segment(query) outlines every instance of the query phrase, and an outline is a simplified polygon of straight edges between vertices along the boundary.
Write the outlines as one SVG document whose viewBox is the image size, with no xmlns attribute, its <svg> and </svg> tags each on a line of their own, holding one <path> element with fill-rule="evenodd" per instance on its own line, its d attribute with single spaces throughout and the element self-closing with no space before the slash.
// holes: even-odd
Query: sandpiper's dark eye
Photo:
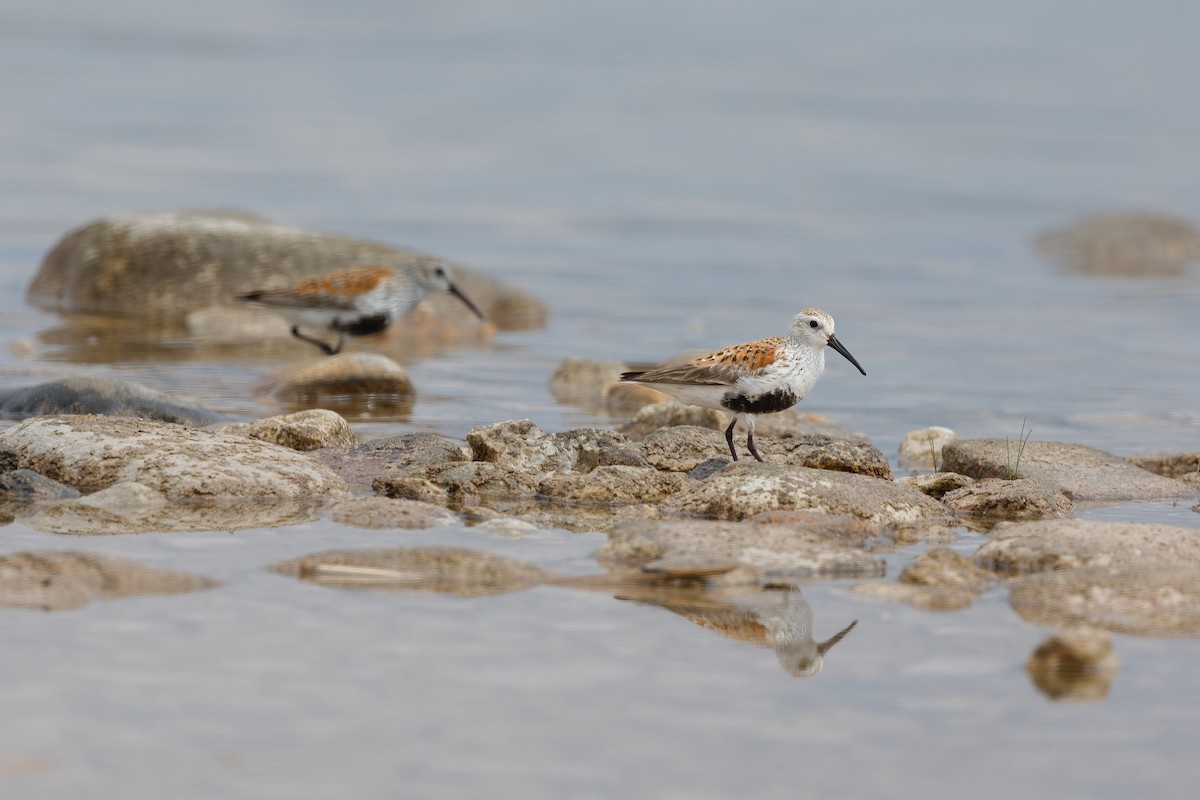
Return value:
<svg viewBox="0 0 1200 800">
<path fill-rule="evenodd" d="M 815 329 L 819 327 L 819 323 L 815 320 L 811 320 L 809 323 L 810 328 L 811 328 Z"/>
<path fill-rule="evenodd" d="M 434 272 L 436 276 L 442 277 L 446 276 L 445 270 L 441 267 L 436 267 Z"/>
</svg>

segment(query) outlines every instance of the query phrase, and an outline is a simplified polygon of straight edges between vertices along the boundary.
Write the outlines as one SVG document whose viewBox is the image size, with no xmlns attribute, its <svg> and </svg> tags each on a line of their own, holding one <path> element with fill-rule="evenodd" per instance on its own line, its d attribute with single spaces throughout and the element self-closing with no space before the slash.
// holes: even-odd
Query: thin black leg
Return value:
<svg viewBox="0 0 1200 800">
<path fill-rule="evenodd" d="M 737 421 L 736 415 L 728 427 L 725 432 L 726 439 L 732 456 L 732 461 L 738 461 L 738 456 L 734 445 L 733 436 L 734 428 Z"/>
<path fill-rule="evenodd" d="M 321 349 L 322 352 L 327 355 L 335 355 L 340 351 L 342 344 L 342 339 L 340 336 L 336 348 L 331 346 L 324 342 L 301 333 L 298 326 L 292 326 L 291 331 L 292 335 L 300 340 L 314 345 Z"/>
<path fill-rule="evenodd" d="M 748 430 L 747 437 L 747 446 L 750 453 L 760 462 L 764 462 L 764 460 L 758 452 L 754 442 L 753 429 L 752 427 Z"/>
</svg>

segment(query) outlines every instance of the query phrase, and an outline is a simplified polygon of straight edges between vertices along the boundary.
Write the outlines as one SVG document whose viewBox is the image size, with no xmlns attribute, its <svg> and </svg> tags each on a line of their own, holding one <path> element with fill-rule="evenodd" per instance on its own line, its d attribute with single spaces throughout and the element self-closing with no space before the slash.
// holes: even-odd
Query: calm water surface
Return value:
<svg viewBox="0 0 1200 800">
<path fill-rule="evenodd" d="M 1135 208 L 1200 220 L 1200 111 L 1188 90 L 1200 68 L 1194 3 L 1013 2 L 989 9 L 933 0 L 892 3 L 547 3 L 215 2 L 0 3 L 0 385 L 82 373 L 125 376 L 245 418 L 273 411 L 250 399 L 249 386 L 279 364 L 253 351 L 215 359 L 186 341 L 117 360 L 64 344 L 58 318 L 24 306 L 23 292 L 42 255 L 65 230 L 107 213 L 192 207 L 240 207 L 288 223 L 434 251 L 529 288 L 551 307 L 549 326 L 406 365 L 421 394 L 411 419 L 358 423 L 362 436 L 430 429 L 458 437 L 477 424 L 528 416 L 548 431 L 612 421 L 553 401 L 546 380 L 564 356 L 645 359 L 782 332 L 800 307 L 829 309 L 868 378 L 836 359 L 806 404 L 893 452 L 905 430 L 941 423 L 966 436 L 1016 436 L 1025 419 L 1037 438 L 1077 441 L 1120 453 L 1200 449 L 1200 267 L 1173 278 L 1089 279 L 1057 270 L 1030 248 L 1031 235 L 1088 213 Z M 0 551 L 72 547 L 215 576 L 224 586 L 184 597 L 128 599 L 56 615 L 0 609 L 6 658 L 0 660 L 0 790 L 6 796 L 243 797 L 882 796 L 1193 797 L 1199 774 L 1197 642 L 1115 637 L 1120 671 L 1103 703 L 1052 703 L 1032 687 L 1022 664 L 1047 633 L 1019 621 L 998 589 L 967 612 L 938 615 L 856 599 L 843 581 L 804 587 L 820 639 L 860 619 L 814 679 L 791 678 L 770 651 L 721 637 L 663 609 L 554 587 L 480 600 L 333 591 L 264 572 L 265 564 L 327 548 L 445 542 L 500 552 L 566 572 L 591 572 L 602 535 L 541 531 L 515 541 L 461 526 L 429 532 L 361 531 L 322 521 L 294 529 L 67 539 L 7 525 Z M 1086 510 L 1084 516 L 1165 521 L 1200 528 L 1189 502 Z M 920 547 L 888 558 L 893 575 Z"/>
</svg>

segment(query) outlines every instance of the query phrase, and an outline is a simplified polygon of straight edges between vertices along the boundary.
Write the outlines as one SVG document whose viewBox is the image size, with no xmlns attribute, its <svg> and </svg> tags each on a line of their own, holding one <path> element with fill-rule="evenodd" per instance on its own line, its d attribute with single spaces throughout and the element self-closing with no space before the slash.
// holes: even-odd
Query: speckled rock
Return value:
<svg viewBox="0 0 1200 800">
<path fill-rule="evenodd" d="M 583 503 L 642 503 L 658 500 L 680 491 L 689 484 L 688 477 L 678 473 L 662 472 L 651 467 L 641 467 L 621 465 L 599 466 L 585 474 L 554 475 L 541 482 L 538 490 L 541 494 L 554 499 Z"/>
<path fill-rule="evenodd" d="M 1016 480 L 988 480 L 951 491 L 940 497 L 943 503 L 958 514 L 988 526 L 1000 521 L 1014 521 L 1036 519 L 1073 517 L 1074 511 L 1073 504 L 1059 487 L 1047 481 L 1027 478 Z"/>
<path fill-rule="evenodd" d="M 1055 634 L 1040 644 L 1026 662 L 1026 670 L 1035 686 L 1051 700 L 1092 701 L 1105 699 L 1120 663 L 1112 649 L 1110 636 L 1105 632 L 1089 628 L 1077 628 Z"/>
<path fill-rule="evenodd" d="M 26 419 L 31 417 L 62 414 L 95 414 L 138 418 L 198 426 L 204 426 L 220 421 L 223 416 L 198 405 L 181 403 L 178 399 L 130 381 L 109 378 L 81 376 L 63 379 L 30 386 L 0 389 L 0 419 Z"/>
<path fill-rule="evenodd" d="M 329 517 L 337 523 L 353 527 L 369 529 L 407 529 L 412 530 L 447 526 L 455 521 L 455 516 L 440 505 L 407 499 L 397 499 L 378 496 L 358 496 L 335 499 L 329 509 Z"/>
<path fill-rule="evenodd" d="M 1086 520 L 1048 520 L 997 526 L 989 539 L 974 552 L 976 560 L 1008 574 L 1018 575 L 1075 568 L 1157 564 L 1169 565 L 1188 564 L 1200 565 L 1200 534 L 1195 529 L 1159 524 Z"/>
<path fill-rule="evenodd" d="M 758 450 L 767 463 L 800 465 L 820 469 L 850 472 L 891 480 L 892 474 L 886 458 L 877 448 L 865 441 L 834 438 L 821 434 L 756 439 Z M 694 426 L 679 426 L 654 430 L 637 445 L 648 462 L 658 469 L 679 472 L 692 472 L 698 465 L 714 459 L 724 458 L 728 460 L 729 450 L 724 435 L 713 430 Z M 745 450 L 742 442 L 735 439 L 741 458 L 747 460 L 752 458 Z"/>
<path fill-rule="evenodd" d="M 968 558 L 948 548 L 935 547 L 919 555 L 902 570 L 896 583 L 873 583 L 856 585 L 852 591 L 859 596 L 894 602 L 904 602 L 925 610 L 942 611 L 960 610 L 971 606 L 975 598 L 985 592 L 994 579 L 992 574 L 980 568 Z"/>
<path fill-rule="evenodd" d="M 609 542 L 598 550 L 597 556 L 601 563 L 610 566 L 639 567 L 666 559 L 694 557 L 735 562 L 760 582 L 787 581 L 810 576 L 865 577 L 883 575 L 886 565 L 881 557 L 864 551 L 859 544 L 865 528 L 857 520 L 815 514 L 807 526 L 794 520 L 790 524 L 736 523 L 702 520 L 668 520 L 627 522 L 609 531 Z M 721 580 L 745 581 L 745 576 L 731 573 Z"/>
<path fill-rule="evenodd" d="M 355 264 L 373 264 L 402 269 L 418 258 L 416 252 L 382 244 L 282 226 L 242 212 L 185 211 L 120 215 L 93 221 L 64 235 L 46 255 L 27 291 L 30 304 L 48 310 L 183 319 L 190 311 L 229 304 L 234 296 L 257 289 L 274 288 Z M 503 282 L 459 265 L 453 265 L 456 284 L 473 300 L 490 323 L 506 330 L 530 329 L 542 326 L 547 314 L 545 306 L 531 296 Z M 444 328 L 481 327 L 452 297 L 430 297 L 420 306 Z"/>
<path fill-rule="evenodd" d="M 229 423 L 213 429 L 218 432 L 241 435 L 300 451 L 309 451 L 321 448 L 351 446 L 358 443 L 358 439 L 347 421 L 337 413 L 326 409 L 312 409 L 248 422 Z"/>
<path fill-rule="evenodd" d="M 577 429 L 555 434 L 546 434 L 529 420 L 515 420 L 474 428 L 467 434 L 467 441 L 475 461 L 494 463 L 529 476 L 543 476 L 549 473 L 574 471 L 587 472 L 597 467 L 610 465 L 647 466 L 647 462 L 630 444 L 624 435 L 612 431 L 591 429 Z"/>
<path fill-rule="evenodd" d="M 422 474 L 426 468 L 453 462 L 461 462 L 469 459 L 469 452 L 461 443 L 436 433 L 415 433 L 388 437 L 369 441 L 350 447 L 334 447 L 311 451 L 310 455 L 342 477 L 354 493 L 365 493 L 373 491 L 375 481 Z"/>
<path fill-rule="evenodd" d="M 111 600 L 126 597 L 151 594 L 169 595 L 193 592 L 217 586 L 217 582 L 207 578 L 182 572 L 147 567 L 131 561 L 104 555 L 62 550 L 39 550 L 10 553 L 0 556 L 0 606 L 58 611 L 82 607 L 94 600 Z"/>
<path fill-rule="evenodd" d="M 1028 623 L 1056 628 L 1088 626 L 1131 635 L 1148 636 L 1200 636 L 1200 564 L 1177 565 L 1151 564 L 1133 566 L 1087 567 L 1032 575 L 1009 581 L 1010 602 L 1014 610 Z"/>
<path fill-rule="evenodd" d="M 1071 501 L 1128 501 L 1185 498 L 1195 493 L 1195 487 L 1148 472 L 1126 460 L 1103 451 L 1081 445 L 1057 442 L 1028 441 L 1020 455 L 1019 477 L 1043 480 L 1061 488 Z M 943 469 L 977 478 L 1009 478 L 1010 466 L 1015 465 L 1019 442 L 1000 439 L 962 440 L 946 446 L 943 452 Z"/>
<path fill-rule="evenodd" d="M 462 463 L 452 463 L 426 469 L 423 479 L 446 492 L 446 505 L 453 509 L 480 504 L 510 501 L 530 502 L 537 492 L 537 483 L 533 475 L 505 468 L 492 463 L 475 461 Z M 380 482 L 377 492 L 390 496 L 402 497 L 398 489 L 415 485 L 402 479 L 393 479 Z M 412 497 L 430 502 L 439 502 L 431 497 Z M 409 480 L 423 480 L 418 476 L 411 476 Z"/>
<path fill-rule="evenodd" d="M 19 466 L 87 492 L 129 481 L 141 483 L 173 500 L 194 497 L 247 498 L 318 498 L 346 491 L 345 484 L 328 469 L 296 451 L 247 438 L 159 422 L 113 417 L 63 415 L 30 419 L 0 435 L 0 447 L 16 454 Z"/>
<path fill-rule="evenodd" d="M 723 435 L 711 429 L 685 425 L 654 430 L 636 445 L 648 463 L 656 469 L 673 472 L 690 472 L 703 463 L 717 459 L 729 462 L 729 451 Z"/>
<path fill-rule="evenodd" d="M 945 445 L 958 441 L 958 436 L 952 429 L 938 426 L 934 426 L 908 432 L 902 437 L 899 447 L 898 465 L 903 469 L 940 469 L 942 461 L 942 452 Z"/>
<path fill-rule="evenodd" d="M 765 511 L 795 509 L 807 509 L 833 514 L 854 516 L 879 526 L 942 521 L 948 515 L 945 507 L 911 487 L 891 481 L 849 473 L 795 466 L 738 462 L 729 465 L 709 478 L 696 483 L 667 501 L 670 506 L 685 513 L 724 519 L 743 519 Z"/>
<path fill-rule="evenodd" d="M 398 414 L 408 413 L 416 392 L 403 367 L 385 356 L 370 353 L 352 352 L 314 359 L 289 366 L 254 387 L 255 396 L 270 396 L 284 403 L 313 404 L 344 402 L 346 398 L 372 398 L 374 405 Z"/>
</svg>

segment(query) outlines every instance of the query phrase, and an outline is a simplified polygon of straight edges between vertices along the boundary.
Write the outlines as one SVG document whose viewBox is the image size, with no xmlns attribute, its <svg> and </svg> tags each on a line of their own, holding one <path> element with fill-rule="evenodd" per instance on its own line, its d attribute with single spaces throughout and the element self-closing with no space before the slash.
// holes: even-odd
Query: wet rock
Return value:
<svg viewBox="0 0 1200 800">
<path fill-rule="evenodd" d="M 1009 581 L 1010 603 L 1019 616 L 1032 624 L 1058 628 L 1088 626 L 1125 634 L 1143 636 L 1200 636 L 1200 565 L 1191 564 L 1181 565 L 1150 564 L 1134 566 L 1089 567 L 1037 574 Z"/>
<path fill-rule="evenodd" d="M 125 481 L 137 482 L 160 492 L 172 500 L 193 497 L 245 498 L 318 498 L 345 491 L 345 483 L 326 468 L 298 452 L 252 439 L 153 421 L 111 417 L 63 415 L 30 419 L 0 435 L 0 447 L 16 454 L 19 466 L 85 491 L 95 491 Z"/>
<path fill-rule="evenodd" d="M 412 530 L 446 526 L 455 522 L 455 517 L 442 506 L 426 502 L 377 496 L 341 497 L 332 503 L 329 510 L 330 518 L 339 524 L 366 529 L 405 529 Z"/>
<path fill-rule="evenodd" d="M 1024 478 L 1017 480 L 988 480 L 948 492 L 941 499 L 946 506 L 959 514 L 985 524 L 1003 521 L 1012 521 L 1061 517 L 1070 517 L 1074 515 L 1073 505 L 1066 495 L 1058 486 L 1043 480 Z"/>
<path fill-rule="evenodd" d="M 1014 575 L 1088 567 L 1160 564 L 1168 565 L 1193 564 L 1200 566 L 1200 537 L 1194 529 L 1159 524 L 1089 520 L 1048 520 L 1044 521 L 1000 525 L 992 531 L 991 538 L 975 551 L 976 560 L 1002 572 Z"/>
<path fill-rule="evenodd" d="M 379 477 L 372 482 L 372 491 L 383 497 L 418 501 L 447 507 L 452 504 L 450 491 L 426 478 L 408 475 Z M 458 500 L 457 504 L 460 508 L 464 502 Z M 476 495 L 475 502 L 479 501 Z"/>
<path fill-rule="evenodd" d="M 518 539 L 523 538 L 538 530 L 537 526 L 519 518 L 504 516 L 498 516 L 491 519 L 480 521 L 475 527 L 497 537 L 511 539 Z"/>
<path fill-rule="evenodd" d="M 618 382 L 621 373 L 627 369 L 625 364 L 617 360 L 595 361 L 573 356 L 564 360 L 551 376 L 549 384 L 550 392 L 559 403 L 593 409 L 604 408 L 604 400 L 607 389 Z"/>
<path fill-rule="evenodd" d="M 73 377 L 30 386 L 4 389 L 0 390 L 0 417 L 7 419 L 26 419 L 31 417 L 61 414 L 93 414 L 139 418 L 199 426 L 209 425 L 222 420 L 221 415 L 199 406 L 184 404 L 168 395 L 129 381 L 97 377 Z"/>
<path fill-rule="evenodd" d="M 7 500 L 36 501 L 68 499 L 78 497 L 80 492 L 70 487 L 29 470 L 20 469 L 0 474 L 0 498 Z"/>
<path fill-rule="evenodd" d="M 975 598 L 985 592 L 994 580 L 994 576 L 976 565 L 968 558 L 948 548 L 935 547 L 918 556 L 902 570 L 896 583 L 874 583 L 856 585 L 853 590 L 856 595 L 894 602 L 904 602 L 924 610 L 943 611 L 960 610 L 971 606 Z"/>
<path fill-rule="evenodd" d="M 377 243 L 280 226 L 246 213 L 196 211 L 134 214 L 99 219 L 65 234 L 44 258 L 28 289 L 28 301 L 39 308 L 63 312 L 88 312 L 179 319 L 198 309 L 231 304 L 232 298 L 247 291 L 285 285 L 351 265 L 374 264 L 403 269 L 419 256 L 416 252 Z M 454 264 L 455 282 L 481 310 L 489 322 L 503 329 L 532 329 L 544 324 L 546 308 L 531 296 L 503 282 Z M 453 305 L 454 298 L 432 297 L 421 306 L 444 327 L 478 326 L 477 322 Z"/>
<path fill-rule="evenodd" d="M 550 574 L 536 566 L 502 556 L 453 547 L 431 546 L 366 550 L 335 550 L 309 555 L 272 565 L 268 569 L 279 574 L 301 578 L 341 588 L 380 589 L 443 592 L 465 597 L 493 596 L 524 589 L 546 582 Z"/>
<path fill-rule="evenodd" d="M 245 436 L 300 451 L 309 451 L 321 448 L 355 445 L 358 440 L 348 422 L 335 412 L 324 409 L 312 409 L 248 422 L 229 423 L 213 429 L 218 432 Z"/>
<path fill-rule="evenodd" d="M 691 472 L 701 464 L 719 459 L 729 460 L 729 451 L 723 435 L 712 429 L 685 425 L 654 430 L 637 446 L 648 463 L 656 469 L 673 472 Z"/>
<path fill-rule="evenodd" d="M 453 463 L 427 469 L 423 478 L 446 493 L 446 505 L 453 509 L 485 503 L 512 501 L 529 501 L 536 495 L 537 483 L 533 475 L 508 469 L 492 463 L 477 462 Z M 376 491 L 387 496 L 405 496 L 398 493 L 402 487 L 411 487 L 416 485 L 403 479 L 389 480 L 381 481 Z M 412 499 L 425 499 L 429 502 L 438 502 L 434 499 L 416 497 Z"/>
<path fill-rule="evenodd" d="M 698 481 L 703 480 L 718 472 L 732 461 L 727 457 L 714 457 L 704 460 L 698 464 L 690 471 L 687 474 L 690 479 Z"/>
<path fill-rule="evenodd" d="M 687 477 L 677 473 L 661 472 L 653 468 L 621 465 L 600 466 L 585 474 L 556 475 L 548 478 L 539 485 L 538 492 L 553 499 L 584 503 L 642 503 L 661 499 L 682 490 L 689 482 Z"/>
<path fill-rule="evenodd" d="M 0 556 L 0 606 L 58 611 L 82 607 L 94 600 L 111 600 L 125 597 L 152 594 L 170 595 L 187 593 L 215 587 L 217 582 L 197 575 L 143 566 L 134 562 L 109 556 L 62 550 L 40 550 L 11 553 Z"/>
<path fill-rule="evenodd" d="M 1196 490 L 1178 481 L 1152 474 L 1119 457 L 1091 447 L 1059 442 L 1028 441 L 1020 453 L 1019 477 L 1043 480 L 1060 487 L 1071 501 L 1122 501 L 1186 498 Z M 943 469 L 977 478 L 1011 478 L 1011 469 L 1015 466 L 1020 442 L 997 439 L 963 440 L 946 446 L 943 452 Z"/>
<path fill-rule="evenodd" d="M 172 501 L 155 489 L 133 482 L 122 482 L 77 499 L 36 504 L 17 514 L 19 521 L 27 527 L 41 532 L 74 535 L 102 535 L 181 531 L 231 531 L 250 528 L 271 528 L 298 525 L 315 520 L 322 502 L 314 498 L 196 498 L 180 501 Z"/>
<path fill-rule="evenodd" d="M 681 426 L 693 426 L 707 428 L 723 433 L 730 421 L 730 416 L 714 409 L 684 405 L 674 400 L 643 407 L 630 422 L 620 427 L 620 431 L 635 440 L 642 439 L 657 429 Z M 759 415 L 756 422 L 756 437 L 783 436 L 799 436 L 819 434 L 839 439 L 861 439 L 819 414 L 804 414 L 793 408 L 776 414 Z M 744 443 L 745 431 L 738 427 L 738 438 Z"/>
<path fill-rule="evenodd" d="M 743 519 L 765 511 L 796 509 L 805 509 L 840 515 L 850 515 L 880 526 L 939 521 L 948 515 L 945 507 L 913 488 L 891 481 L 849 473 L 795 466 L 738 462 L 729 465 L 714 475 L 691 486 L 668 500 L 670 506 L 685 513 L 724 519 Z"/>
<path fill-rule="evenodd" d="M 415 393 L 415 389 L 401 366 L 385 356 L 354 352 L 322 357 L 290 366 L 255 386 L 256 396 L 270 396 L 284 403 L 303 404 L 345 403 L 348 398 L 362 399 L 370 398 L 372 406 L 399 414 L 409 414 Z"/>
<path fill-rule="evenodd" d="M 958 436 L 952 429 L 937 426 L 908 432 L 902 437 L 899 447 L 899 466 L 903 469 L 940 469 L 942 460 L 942 451 L 945 445 L 958 441 Z"/>
<path fill-rule="evenodd" d="M 1200 261 L 1200 231 L 1184 219 L 1162 214 L 1142 212 L 1119 212 L 1088 217 L 1040 235 L 1035 240 L 1036 246 L 1052 260 L 1068 270 L 1095 276 L 1172 276 L 1181 274 L 1186 263 Z"/>
<path fill-rule="evenodd" d="M 647 463 L 622 434 L 607 430 L 579 429 L 548 435 L 529 420 L 516 420 L 475 428 L 468 433 L 467 441 L 475 461 L 499 464 L 507 469 L 534 476 L 567 471 L 586 472 L 601 466 L 620 465 L 645 467 Z"/>
<path fill-rule="evenodd" d="M 1129 461 L 1146 470 L 1156 474 L 1180 480 L 1193 485 L 1200 484 L 1200 453 L 1161 453 L 1129 457 Z"/>
<path fill-rule="evenodd" d="M 1041 643 L 1026 662 L 1026 670 L 1035 686 L 1046 696 L 1053 700 L 1094 701 L 1106 698 L 1119 665 L 1108 633 L 1088 628 L 1081 628 L 1057 633 Z"/>
<path fill-rule="evenodd" d="M 353 493 L 373 492 L 375 481 L 420 474 L 428 467 L 469 460 L 469 452 L 460 444 L 439 434 L 429 433 L 418 433 L 388 437 L 370 441 L 350 447 L 334 447 L 311 451 L 310 455 L 343 478 Z"/>
<path fill-rule="evenodd" d="M 609 531 L 609 541 L 596 553 L 600 562 L 608 566 L 640 567 L 667 559 L 699 556 L 719 562 L 735 562 L 744 574 L 730 574 L 726 579 L 732 581 L 749 579 L 758 582 L 786 582 L 809 576 L 866 577 L 882 575 L 886 567 L 882 557 L 865 552 L 853 541 L 863 535 L 863 526 L 855 520 L 825 516 L 814 514 L 810 524 L 735 523 L 703 520 L 668 520 L 627 522 Z"/>
<path fill-rule="evenodd" d="M 916 489 L 927 495 L 936 499 L 940 499 L 948 493 L 966 487 L 974 486 L 977 482 L 972 478 L 957 473 L 943 472 L 937 472 L 903 477 L 898 481 Z"/>
</svg>

